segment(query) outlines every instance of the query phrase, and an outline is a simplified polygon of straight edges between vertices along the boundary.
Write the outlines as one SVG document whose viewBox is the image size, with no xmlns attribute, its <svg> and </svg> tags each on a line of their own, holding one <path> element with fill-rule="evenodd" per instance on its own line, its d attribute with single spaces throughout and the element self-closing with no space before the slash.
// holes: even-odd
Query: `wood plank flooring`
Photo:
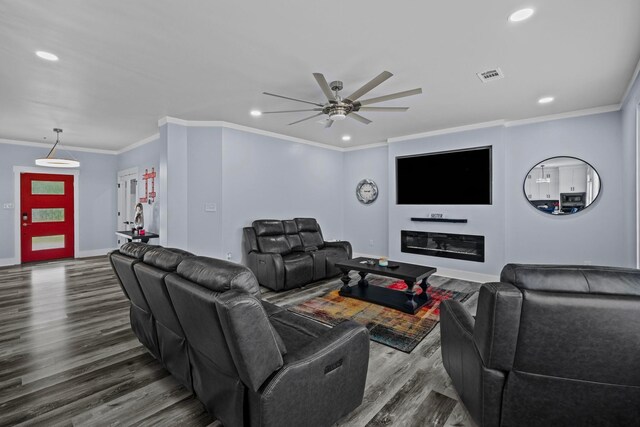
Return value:
<svg viewBox="0 0 640 427">
<path fill-rule="evenodd" d="M 145 350 L 129 329 L 128 304 L 105 256 L 4 268 L 0 268 L 0 426 L 18 425 L 75 426 L 127 425 L 144 426 L 221 426 L 188 391 L 178 384 Z M 369 369 L 363 404 L 339 422 L 336 426 L 474 426 L 458 398 L 442 365 L 440 350 L 440 332 L 437 326 L 410 355 L 371 341 Z M 342 286 L 337 278 L 278 294 L 263 288 L 263 299 L 282 306 L 291 306 Z M 480 284 L 434 276 L 429 280 L 432 284 L 457 291 L 476 292 Z M 474 313 L 478 297 L 475 293 L 465 304 Z"/>
</svg>

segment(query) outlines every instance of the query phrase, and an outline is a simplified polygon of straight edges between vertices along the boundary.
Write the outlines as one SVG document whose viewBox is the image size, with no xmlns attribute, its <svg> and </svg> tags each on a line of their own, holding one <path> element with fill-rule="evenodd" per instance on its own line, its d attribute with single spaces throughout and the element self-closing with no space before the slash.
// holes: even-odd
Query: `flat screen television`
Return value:
<svg viewBox="0 0 640 427">
<path fill-rule="evenodd" d="M 397 205 L 490 205 L 492 201 L 492 146 L 460 150 L 421 154 L 396 158 L 396 175 Z"/>
</svg>

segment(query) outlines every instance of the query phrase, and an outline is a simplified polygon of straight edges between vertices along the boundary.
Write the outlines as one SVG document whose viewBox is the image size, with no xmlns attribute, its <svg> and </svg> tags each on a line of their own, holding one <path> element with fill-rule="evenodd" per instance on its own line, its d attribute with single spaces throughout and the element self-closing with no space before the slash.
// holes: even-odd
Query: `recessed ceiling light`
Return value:
<svg viewBox="0 0 640 427">
<path fill-rule="evenodd" d="M 550 96 L 546 97 L 543 97 L 538 100 L 538 103 L 541 104 L 547 104 L 553 102 L 555 98 Z"/>
<path fill-rule="evenodd" d="M 44 51 L 36 51 L 36 55 L 41 58 L 50 61 L 58 61 L 58 56 L 52 53 Z"/>
<path fill-rule="evenodd" d="M 251 115 L 255 117 L 263 115 L 262 114 L 262 112 L 258 110 L 252 110 L 250 113 Z"/>
<path fill-rule="evenodd" d="M 345 136 L 342 136 L 342 140 L 345 141 L 349 141 L 351 140 L 351 136 L 347 135 L 343 135 Z"/>
<path fill-rule="evenodd" d="M 509 17 L 509 21 L 514 22 L 520 22 L 530 18 L 534 13 L 534 10 L 530 8 L 526 8 L 515 11 Z"/>
</svg>

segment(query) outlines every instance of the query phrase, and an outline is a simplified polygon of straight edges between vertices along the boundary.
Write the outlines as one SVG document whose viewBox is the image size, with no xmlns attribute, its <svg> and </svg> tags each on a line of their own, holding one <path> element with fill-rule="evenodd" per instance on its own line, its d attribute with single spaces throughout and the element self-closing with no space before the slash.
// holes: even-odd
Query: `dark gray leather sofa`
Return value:
<svg viewBox="0 0 640 427">
<path fill-rule="evenodd" d="M 273 290 L 279 291 L 302 286 L 309 283 L 338 275 L 340 271 L 335 266 L 335 262 L 350 259 L 352 255 L 352 248 L 349 242 L 344 241 L 334 242 L 325 242 L 320 227 L 316 220 L 312 218 L 296 218 L 292 220 L 272 220 L 266 219 L 253 221 L 252 226 L 243 228 L 245 242 L 247 249 L 247 265 L 256 276 L 260 284 Z"/>
<path fill-rule="evenodd" d="M 501 282 L 484 284 L 480 290 L 477 313 L 475 319 L 456 301 L 444 301 L 441 307 L 441 333 L 443 362 L 456 390 L 478 426 L 619 426 L 638 425 L 640 418 L 640 270 L 589 266 L 553 266 L 508 264 L 501 273 Z"/>
<path fill-rule="evenodd" d="M 195 256 L 180 250 L 149 246 L 139 243 L 128 243 L 110 255 L 114 270 L 132 304 L 132 328 L 140 340 L 174 377 L 187 386 L 204 405 L 225 427 L 242 426 L 329 426 L 360 405 L 363 395 L 369 358 L 369 335 L 366 328 L 353 322 L 345 322 L 331 329 L 259 299 L 258 281 L 248 268 L 227 261 Z M 135 289 L 136 309 L 129 289 Z"/>
</svg>

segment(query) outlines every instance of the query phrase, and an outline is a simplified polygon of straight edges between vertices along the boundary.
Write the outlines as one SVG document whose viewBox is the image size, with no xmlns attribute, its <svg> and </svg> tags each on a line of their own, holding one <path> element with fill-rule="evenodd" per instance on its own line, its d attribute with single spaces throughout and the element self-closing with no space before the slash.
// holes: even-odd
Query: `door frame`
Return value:
<svg viewBox="0 0 640 427">
<path fill-rule="evenodd" d="M 62 175 L 74 175 L 74 181 L 73 189 L 74 193 L 74 258 L 78 257 L 79 253 L 79 220 L 80 216 L 79 209 L 79 170 L 53 170 L 50 168 L 18 166 L 13 166 L 14 176 L 14 252 L 15 264 L 22 264 L 21 253 L 21 234 L 20 229 L 21 215 L 21 204 L 20 177 L 21 173 L 32 173 Z"/>
<path fill-rule="evenodd" d="M 118 184 L 121 180 L 123 178 L 127 176 L 134 175 L 136 176 L 136 182 L 139 177 L 138 171 L 138 167 L 134 167 L 123 170 L 117 172 L 117 178 L 116 183 Z M 116 205 L 116 218 L 119 211 L 120 211 L 120 202 L 121 204 L 119 187 L 117 190 Z M 139 181 L 136 185 L 136 202 L 138 202 L 139 192 Z M 116 231 L 121 229 L 120 222 L 121 224 L 120 218 L 117 218 L 116 227 Z"/>
</svg>

